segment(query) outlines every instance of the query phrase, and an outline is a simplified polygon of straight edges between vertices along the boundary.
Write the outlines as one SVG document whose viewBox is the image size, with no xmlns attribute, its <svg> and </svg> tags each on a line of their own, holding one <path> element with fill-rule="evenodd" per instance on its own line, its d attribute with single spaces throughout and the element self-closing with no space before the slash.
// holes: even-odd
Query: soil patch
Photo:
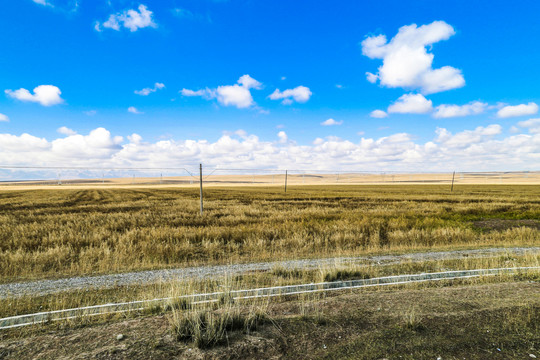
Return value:
<svg viewBox="0 0 540 360">
<path fill-rule="evenodd" d="M 500 231 L 509 229 L 514 228 L 526 227 L 536 229 L 540 229 L 540 221 L 531 219 L 523 219 L 519 220 L 507 219 L 487 219 L 485 220 L 474 221 L 473 224 L 476 228 L 478 228 L 489 231 Z"/>
</svg>

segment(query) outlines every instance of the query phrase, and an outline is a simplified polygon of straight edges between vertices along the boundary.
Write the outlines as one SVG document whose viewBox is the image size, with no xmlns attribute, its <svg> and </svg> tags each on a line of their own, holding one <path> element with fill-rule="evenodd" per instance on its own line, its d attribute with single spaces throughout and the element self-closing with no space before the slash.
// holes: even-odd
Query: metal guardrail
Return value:
<svg viewBox="0 0 540 360">
<path fill-rule="evenodd" d="M 401 275 L 355 280 L 315 283 L 229 291 L 187 295 L 176 297 L 172 297 L 90 306 L 7 317 L 0 319 L 0 330 L 49 322 L 91 316 L 141 310 L 158 305 L 166 305 L 172 301 L 184 301 L 188 304 L 198 304 L 216 302 L 226 296 L 234 300 L 293 295 L 306 293 L 321 292 L 379 286 L 397 285 L 418 282 L 461 279 L 485 276 L 491 276 L 505 274 L 513 274 L 533 270 L 540 270 L 540 266 L 534 267 L 499 268 L 491 269 L 463 270 L 431 273 Z"/>
</svg>

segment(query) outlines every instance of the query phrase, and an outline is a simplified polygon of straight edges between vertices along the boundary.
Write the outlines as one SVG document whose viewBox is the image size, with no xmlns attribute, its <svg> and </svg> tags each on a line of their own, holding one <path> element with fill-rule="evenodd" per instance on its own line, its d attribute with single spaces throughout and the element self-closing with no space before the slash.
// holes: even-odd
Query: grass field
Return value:
<svg viewBox="0 0 540 360">
<path fill-rule="evenodd" d="M 257 325 L 228 331 L 227 336 L 214 346 L 202 346 L 185 339 L 185 332 L 179 332 L 177 319 L 168 312 L 134 318 L 117 317 L 106 322 L 75 324 L 52 324 L 35 328 L 24 328 L 16 331 L 0 333 L 0 357 L 7 359 L 33 358 L 48 359 L 71 358 L 126 359 L 168 359 L 172 358 L 199 359 L 461 359 L 529 359 L 540 356 L 540 287 L 537 279 L 509 279 L 501 282 L 471 281 L 429 284 L 344 292 L 318 296 L 311 296 L 259 305 L 255 312 L 252 307 L 236 307 L 235 318 L 244 319 L 262 309 L 265 316 L 259 316 Z M 223 306 L 213 311 L 215 319 L 219 319 L 229 307 Z"/>
<path fill-rule="evenodd" d="M 3 187 L 0 195 L 0 278 L 2 282 L 209 264 L 373 254 L 400 253 L 464 248 L 538 246 L 540 242 L 540 187 L 529 185 L 461 185 L 450 193 L 448 185 L 292 185 L 285 194 L 281 186 L 217 187 L 205 188 L 205 214 L 200 216 L 198 188 L 166 186 L 78 187 Z M 161 306 L 150 306 L 140 311 L 77 319 L 33 327 L 0 332 L 0 358 L 135 358 L 252 359 L 267 358 L 346 359 L 510 359 L 540 356 L 540 294 L 538 270 L 527 273 L 309 295 L 297 295 L 242 302 L 223 301 L 203 307 L 174 302 Z M 60 292 L 53 295 L 10 297 L 0 299 L 0 317 L 89 305 L 217 291 L 439 271 L 540 265 L 540 255 L 536 252 L 518 256 L 509 252 L 486 257 L 376 264 L 340 263 L 316 269 L 290 269 L 278 266 L 269 271 L 196 280 L 187 278 L 169 282 Z"/>
<path fill-rule="evenodd" d="M 463 185 L 452 192 L 445 185 L 347 186 L 291 186 L 286 194 L 280 187 L 212 187 L 205 190 L 205 215 L 199 216 L 198 189 L 146 187 L 126 189 L 88 189 L 12 190 L 0 192 L 0 278 L 2 282 L 32 279 L 182 266 L 190 264 L 226 263 L 306 257 L 317 257 L 384 252 L 401 252 L 464 247 L 538 245 L 540 237 L 540 186 Z"/>
</svg>

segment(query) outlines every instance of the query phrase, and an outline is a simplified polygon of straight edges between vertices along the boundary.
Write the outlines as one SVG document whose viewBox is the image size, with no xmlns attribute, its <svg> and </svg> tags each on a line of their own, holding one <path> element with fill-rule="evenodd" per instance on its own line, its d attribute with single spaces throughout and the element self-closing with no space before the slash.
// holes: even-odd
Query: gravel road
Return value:
<svg viewBox="0 0 540 360">
<path fill-rule="evenodd" d="M 340 257 L 316 259 L 309 259 L 239 264 L 191 267 L 162 270 L 155 270 L 96 276 L 77 277 L 54 280 L 46 280 L 16 283 L 0 284 L 0 299 L 30 295 L 46 295 L 64 291 L 82 290 L 92 288 L 105 288 L 117 286 L 139 285 L 150 284 L 168 280 L 193 278 L 197 279 L 217 277 L 225 275 L 236 275 L 252 271 L 267 271 L 279 266 L 291 269 L 295 268 L 310 269 L 334 265 L 338 263 L 351 263 L 367 265 L 379 264 L 383 265 L 411 261 L 424 261 L 450 259 L 456 259 L 468 257 L 491 257 L 507 253 L 517 255 L 540 252 L 540 247 L 525 248 L 521 247 L 513 248 L 493 248 L 470 250 L 461 250 L 442 252 L 435 252 L 415 253 L 400 255 L 387 255 L 356 257 Z"/>
</svg>

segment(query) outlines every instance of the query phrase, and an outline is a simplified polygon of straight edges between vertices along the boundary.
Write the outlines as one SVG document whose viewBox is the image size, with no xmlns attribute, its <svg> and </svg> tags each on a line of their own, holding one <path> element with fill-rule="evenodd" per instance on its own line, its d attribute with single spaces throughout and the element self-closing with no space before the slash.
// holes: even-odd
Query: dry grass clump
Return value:
<svg viewBox="0 0 540 360">
<path fill-rule="evenodd" d="M 247 333 L 254 331 L 260 326 L 268 321 L 266 313 L 259 311 L 251 311 L 246 314 L 242 313 L 239 307 L 229 306 L 218 310 L 206 309 L 195 309 L 183 311 L 173 311 L 171 319 L 171 327 L 173 333 L 179 341 L 191 341 L 199 348 L 205 348 L 224 343 L 231 334 L 236 331 Z"/>
<path fill-rule="evenodd" d="M 451 194 L 446 186 L 395 186 L 292 186 L 286 194 L 279 187 L 235 188 L 212 188 L 205 190 L 205 216 L 198 214 L 198 190 L 185 188 L 95 189 L 30 190 L 0 192 L 0 281 L 67 276 L 183 266 L 191 264 L 243 262 L 304 257 L 334 256 L 394 251 L 411 251 L 459 247 L 535 245 L 540 237 L 540 189 L 536 186 L 463 186 Z M 504 226 L 497 226 L 497 221 L 504 221 Z"/>
<path fill-rule="evenodd" d="M 171 311 L 169 321 L 173 335 L 180 341 L 191 342 L 197 347 L 202 349 L 225 343 L 230 336 L 236 332 L 250 333 L 269 320 L 267 313 L 268 305 L 268 299 L 261 299 L 255 298 L 244 300 L 240 303 L 235 301 L 230 293 L 231 286 L 237 289 L 239 284 L 233 284 L 230 279 L 226 278 L 222 286 L 223 292 L 217 301 L 200 301 L 191 303 L 182 298 L 178 301 L 172 300 L 173 306 L 167 306 Z M 188 294 L 192 287 L 188 282 L 171 288 L 171 297 L 176 300 L 180 296 Z"/>
</svg>

